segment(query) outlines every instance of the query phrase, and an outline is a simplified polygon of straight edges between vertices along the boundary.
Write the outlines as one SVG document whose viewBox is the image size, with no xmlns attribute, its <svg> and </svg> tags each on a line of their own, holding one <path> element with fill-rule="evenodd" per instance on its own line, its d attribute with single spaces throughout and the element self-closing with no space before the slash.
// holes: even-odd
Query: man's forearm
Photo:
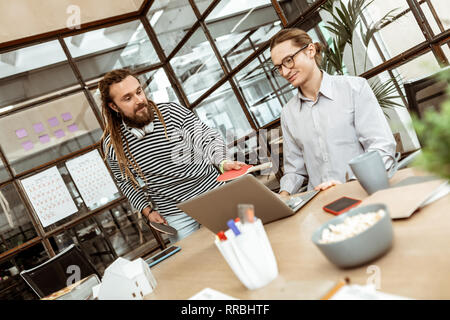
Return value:
<svg viewBox="0 0 450 320">
<path fill-rule="evenodd" d="M 142 214 L 147 218 L 149 222 L 153 222 L 158 223 L 168 224 L 165 218 L 159 214 L 159 212 L 155 210 L 151 207 L 147 207 L 142 210 Z"/>
<path fill-rule="evenodd" d="M 152 211 L 153 210 L 152 207 L 148 206 L 149 207 L 146 207 L 141 211 L 144 216 L 148 217 L 148 216 Z"/>
</svg>

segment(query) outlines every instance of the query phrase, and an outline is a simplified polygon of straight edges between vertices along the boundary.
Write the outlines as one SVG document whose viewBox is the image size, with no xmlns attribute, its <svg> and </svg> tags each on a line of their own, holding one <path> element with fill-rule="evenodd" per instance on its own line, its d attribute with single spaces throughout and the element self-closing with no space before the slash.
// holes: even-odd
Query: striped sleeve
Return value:
<svg viewBox="0 0 450 320">
<path fill-rule="evenodd" d="M 105 155 L 107 155 L 106 159 L 115 180 L 118 186 L 122 192 L 129 201 L 134 208 L 140 212 L 145 208 L 152 206 L 147 199 L 146 195 L 141 188 L 133 187 L 132 181 L 122 176 L 115 153 L 112 146 L 106 151 L 106 146 L 109 140 L 109 135 L 105 140 L 102 146 Z"/>
<path fill-rule="evenodd" d="M 227 160 L 227 151 L 225 143 L 222 137 L 218 131 L 209 127 L 205 124 L 188 109 L 176 104 L 172 103 L 171 112 L 172 117 L 182 117 L 181 125 L 181 129 L 184 133 L 185 137 L 187 137 L 193 145 L 196 151 L 198 150 L 202 157 L 207 159 L 211 163 L 219 169 L 220 164 L 223 160 Z"/>
</svg>

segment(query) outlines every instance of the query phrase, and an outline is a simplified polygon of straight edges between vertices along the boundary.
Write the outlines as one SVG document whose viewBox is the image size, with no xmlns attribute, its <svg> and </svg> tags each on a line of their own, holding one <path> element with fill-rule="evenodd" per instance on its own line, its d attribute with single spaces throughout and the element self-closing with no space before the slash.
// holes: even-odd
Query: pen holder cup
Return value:
<svg viewBox="0 0 450 320">
<path fill-rule="evenodd" d="M 278 276 L 278 269 L 276 260 L 265 230 L 260 219 L 252 223 L 240 224 L 241 235 L 235 236 L 230 230 L 225 233 L 228 239 L 224 241 L 215 240 L 215 243 L 224 258 L 232 270 L 241 282 L 250 290 L 258 289 L 268 284 Z"/>
</svg>

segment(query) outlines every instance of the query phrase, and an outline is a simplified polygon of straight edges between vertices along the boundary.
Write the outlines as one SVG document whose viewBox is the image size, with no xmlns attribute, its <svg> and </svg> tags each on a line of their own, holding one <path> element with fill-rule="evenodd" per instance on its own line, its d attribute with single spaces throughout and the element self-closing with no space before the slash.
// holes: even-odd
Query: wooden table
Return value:
<svg viewBox="0 0 450 320">
<path fill-rule="evenodd" d="M 450 194 L 427 206 L 406 220 L 393 220 L 394 234 L 394 243 L 392 249 L 381 258 L 360 267 L 349 269 L 340 269 L 329 262 L 311 241 L 312 234 L 322 224 L 334 216 L 323 211 L 321 207 L 343 195 L 361 199 L 368 196 L 356 180 L 321 192 L 295 215 L 264 225 L 278 262 L 279 276 L 265 287 L 252 291 L 246 289 L 230 269 L 214 244 L 214 235 L 208 229 L 203 228 L 178 243 L 183 250 L 151 269 L 158 283 L 155 291 L 144 298 L 149 299 L 187 299 L 206 287 L 209 287 L 239 299 L 320 299 L 340 278 L 349 277 L 352 283 L 364 285 L 373 274 L 369 266 L 375 265 L 380 272 L 380 291 L 417 299 L 450 299 Z M 390 182 L 395 183 L 409 176 L 424 174 L 414 169 L 408 168 L 398 172 Z"/>
</svg>

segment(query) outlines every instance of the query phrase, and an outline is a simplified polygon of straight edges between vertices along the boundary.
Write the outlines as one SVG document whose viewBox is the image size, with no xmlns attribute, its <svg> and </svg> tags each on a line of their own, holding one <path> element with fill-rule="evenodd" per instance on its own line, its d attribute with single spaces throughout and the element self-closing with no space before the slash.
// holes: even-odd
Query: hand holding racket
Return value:
<svg viewBox="0 0 450 320">
<path fill-rule="evenodd" d="M 168 224 L 164 217 L 159 214 L 156 210 L 153 210 L 149 208 L 145 208 L 142 212 L 144 217 L 147 219 L 147 223 L 153 222 L 157 223 Z"/>
<path fill-rule="evenodd" d="M 147 214 L 144 214 L 144 217 L 147 218 L 147 224 L 151 227 L 155 229 L 160 232 L 171 235 L 176 235 L 178 231 L 174 228 L 168 225 L 167 221 L 158 212 L 154 210 Z M 148 208 L 144 209 L 145 210 Z"/>
<path fill-rule="evenodd" d="M 218 182 L 228 181 L 236 179 L 246 174 L 273 167 L 271 162 L 266 162 L 268 163 L 261 164 L 256 166 L 244 164 L 239 170 L 231 170 L 227 171 L 220 175 L 217 179 Z"/>
<path fill-rule="evenodd" d="M 177 234 L 177 230 L 167 224 L 153 222 L 149 222 L 150 226 L 155 229 L 162 233 L 164 233 L 170 235 L 175 235 Z"/>
<path fill-rule="evenodd" d="M 232 170 L 237 170 L 241 169 L 242 166 L 247 165 L 243 162 L 237 161 L 225 161 L 224 165 L 223 166 L 223 171 L 226 172 Z"/>
</svg>

